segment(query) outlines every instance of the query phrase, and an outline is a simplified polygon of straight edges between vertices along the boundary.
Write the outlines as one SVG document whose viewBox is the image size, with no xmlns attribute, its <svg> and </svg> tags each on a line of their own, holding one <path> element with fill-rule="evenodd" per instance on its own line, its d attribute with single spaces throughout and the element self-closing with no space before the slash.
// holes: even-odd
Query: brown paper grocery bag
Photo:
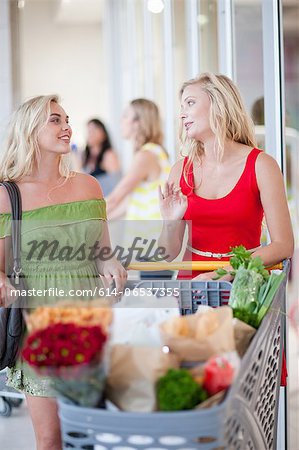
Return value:
<svg viewBox="0 0 299 450">
<path fill-rule="evenodd" d="M 244 322 L 236 318 L 233 319 L 234 334 L 236 349 L 240 357 L 242 357 L 245 353 L 249 345 L 252 338 L 256 332 L 256 329 Z"/>
<path fill-rule="evenodd" d="M 181 361 L 195 362 L 196 361 L 204 361 L 213 356 L 216 356 L 223 353 L 230 352 L 235 350 L 235 342 L 234 337 L 232 309 L 228 306 L 222 306 L 224 307 L 215 308 L 213 311 L 217 325 L 216 329 L 210 334 L 200 336 L 200 340 L 198 340 L 193 337 L 174 336 L 164 331 L 167 329 L 166 322 L 162 323 L 160 327 L 163 343 L 169 347 L 170 351 L 176 354 Z M 204 315 L 206 312 L 183 317 L 190 325 L 191 334 L 196 329 L 196 321 L 200 320 L 200 316 Z"/>
<path fill-rule="evenodd" d="M 179 368 L 179 363 L 177 357 L 170 353 L 163 353 L 162 348 L 138 347 L 134 347 L 122 344 L 112 346 L 110 368 L 106 385 L 106 397 L 122 410 L 134 412 L 151 412 L 157 410 L 156 399 L 156 390 L 155 386 L 158 379 L 162 376 L 166 374 L 169 368 Z"/>
</svg>

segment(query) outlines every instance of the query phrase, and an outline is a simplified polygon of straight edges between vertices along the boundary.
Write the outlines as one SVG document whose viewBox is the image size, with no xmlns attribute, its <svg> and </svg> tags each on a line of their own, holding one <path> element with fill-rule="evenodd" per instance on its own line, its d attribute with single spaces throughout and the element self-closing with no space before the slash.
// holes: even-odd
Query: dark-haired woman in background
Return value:
<svg viewBox="0 0 299 450">
<path fill-rule="evenodd" d="M 99 119 L 94 118 L 89 121 L 87 125 L 87 144 L 83 156 L 83 165 L 82 170 L 86 173 L 88 173 L 96 178 L 101 184 L 105 196 L 113 189 L 119 178 L 120 166 L 118 158 L 116 153 L 112 147 L 109 135 L 105 126 Z"/>
</svg>

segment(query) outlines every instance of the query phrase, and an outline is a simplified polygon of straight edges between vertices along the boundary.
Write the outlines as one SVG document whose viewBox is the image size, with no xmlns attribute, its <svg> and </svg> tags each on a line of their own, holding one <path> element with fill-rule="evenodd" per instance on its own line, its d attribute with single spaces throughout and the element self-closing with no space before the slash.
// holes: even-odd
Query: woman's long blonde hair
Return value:
<svg viewBox="0 0 299 450">
<path fill-rule="evenodd" d="M 139 125 L 134 144 L 135 151 L 140 149 L 144 144 L 149 143 L 154 143 L 162 146 L 163 142 L 163 136 L 161 120 L 159 110 L 156 104 L 148 99 L 139 98 L 130 102 L 130 106 L 132 107 L 135 114 L 135 120 L 137 120 Z"/>
<path fill-rule="evenodd" d="M 210 117 L 209 117 L 211 129 L 216 136 L 215 145 L 215 151 L 219 162 L 223 158 L 224 144 L 226 139 L 241 143 L 252 147 L 256 146 L 253 123 L 244 106 L 240 93 L 238 89 L 231 79 L 224 75 L 209 73 L 203 73 L 196 78 L 188 81 L 183 84 L 180 92 L 180 98 L 187 86 L 194 85 L 198 85 L 209 96 L 210 102 Z M 180 132 L 181 148 L 188 151 L 188 162 L 185 167 L 184 176 L 186 180 L 191 165 L 196 160 L 201 164 L 201 158 L 204 153 L 204 146 L 202 142 L 187 138 L 182 121 L 181 123 Z"/>
<path fill-rule="evenodd" d="M 56 95 L 46 95 L 31 98 L 21 105 L 13 114 L 9 123 L 7 135 L 3 151 L 0 158 L 0 181 L 20 181 L 24 176 L 31 175 L 33 170 L 40 163 L 40 152 L 38 142 L 38 134 L 41 129 L 48 121 L 50 114 L 50 108 L 51 102 L 59 103 L 59 97 Z M 61 176 L 68 178 L 70 175 L 70 169 L 67 160 L 67 155 L 61 155 L 60 159 L 59 170 Z"/>
</svg>

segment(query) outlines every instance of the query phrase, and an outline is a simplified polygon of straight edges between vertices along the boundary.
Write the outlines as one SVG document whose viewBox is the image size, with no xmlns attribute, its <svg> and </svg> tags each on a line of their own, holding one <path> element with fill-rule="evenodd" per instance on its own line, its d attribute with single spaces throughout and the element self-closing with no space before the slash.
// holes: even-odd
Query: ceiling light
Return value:
<svg viewBox="0 0 299 450">
<path fill-rule="evenodd" d="M 25 6 L 25 0 L 18 0 L 18 1 L 17 5 L 19 9 L 23 9 Z"/>
<path fill-rule="evenodd" d="M 209 21 L 208 16 L 207 16 L 203 14 L 199 14 L 197 17 L 198 24 L 201 26 L 205 26 Z"/>
<path fill-rule="evenodd" d="M 197 19 L 197 21 L 200 27 L 204 27 L 209 21 L 208 15 L 207 17 L 205 14 L 198 14 Z"/>
<path fill-rule="evenodd" d="M 162 12 L 164 8 L 164 4 L 162 0 L 148 0 L 147 5 L 148 10 L 153 13 L 157 14 Z"/>
<path fill-rule="evenodd" d="M 198 14 L 197 19 L 197 21 L 200 27 L 204 27 L 209 21 L 208 15 L 207 17 L 205 14 Z"/>
</svg>

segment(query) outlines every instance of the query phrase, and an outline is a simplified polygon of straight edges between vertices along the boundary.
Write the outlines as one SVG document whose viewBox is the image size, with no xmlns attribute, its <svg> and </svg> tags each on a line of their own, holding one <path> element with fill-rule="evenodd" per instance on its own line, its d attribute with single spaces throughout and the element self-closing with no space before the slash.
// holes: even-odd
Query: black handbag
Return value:
<svg viewBox="0 0 299 450">
<path fill-rule="evenodd" d="M 0 307 L 0 370 L 13 366 L 16 361 L 20 349 L 25 328 L 25 325 L 22 310 L 26 303 L 26 296 L 21 296 L 15 300 L 10 307 Z M 17 290 L 23 293 L 27 291 L 24 277 L 21 266 L 21 231 L 22 209 L 21 195 L 18 187 L 15 183 L 6 181 L 0 183 L 7 191 L 10 199 L 12 217 L 11 242 L 12 257 L 10 266 L 7 271 L 7 276 L 12 286 Z"/>
</svg>

